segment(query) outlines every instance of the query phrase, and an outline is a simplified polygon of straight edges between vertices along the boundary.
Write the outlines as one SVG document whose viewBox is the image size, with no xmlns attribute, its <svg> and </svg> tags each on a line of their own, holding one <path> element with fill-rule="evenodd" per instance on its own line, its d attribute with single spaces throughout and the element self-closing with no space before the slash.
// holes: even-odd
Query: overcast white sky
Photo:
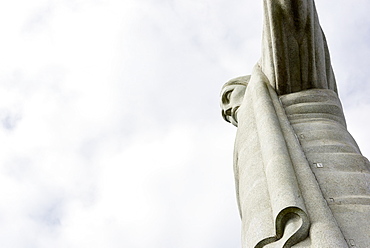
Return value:
<svg viewBox="0 0 370 248">
<path fill-rule="evenodd" d="M 222 84 L 230 78 L 250 73 L 260 54 L 262 18 L 262 0 L 13 0 L 0 3 L 0 178 L 0 247 L 23 248 L 107 247 L 112 248 L 240 248 L 240 222 L 235 198 L 232 164 L 233 141 L 236 129 L 222 120 L 219 107 L 219 94 Z M 366 0 L 316 0 L 319 16 L 327 38 L 340 93 L 350 131 L 358 142 L 365 156 L 370 157 L 370 2 Z"/>
</svg>

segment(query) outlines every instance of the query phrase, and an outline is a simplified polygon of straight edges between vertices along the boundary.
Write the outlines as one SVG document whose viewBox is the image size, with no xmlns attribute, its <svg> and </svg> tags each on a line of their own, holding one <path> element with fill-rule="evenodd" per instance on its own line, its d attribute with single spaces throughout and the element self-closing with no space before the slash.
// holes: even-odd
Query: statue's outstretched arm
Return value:
<svg viewBox="0 0 370 248">
<path fill-rule="evenodd" d="M 286 20 L 290 25 L 292 29 L 293 29 L 296 36 L 297 40 L 301 40 L 306 27 L 307 23 L 308 16 L 312 10 L 312 8 L 308 8 L 313 4 L 308 4 L 308 1 L 313 1 L 311 0 L 280 0 L 276 2 L 281 2 L 284 15 Z"/>
<path fill-rule="evenodd" d="M 260 62 L 263 71 L 268 78 L 271 86 L 277 91 L 278 95 L 286 94 L 314 88 L 319 88 L 336 90 L 336 84 L 330 61 L 330 57 L 325 38 L 320 26 L 315 6 L 314 0 L 263 0 L 264 8 L 264 24 L 263 35 L 262 56 Z"/>
</svg>

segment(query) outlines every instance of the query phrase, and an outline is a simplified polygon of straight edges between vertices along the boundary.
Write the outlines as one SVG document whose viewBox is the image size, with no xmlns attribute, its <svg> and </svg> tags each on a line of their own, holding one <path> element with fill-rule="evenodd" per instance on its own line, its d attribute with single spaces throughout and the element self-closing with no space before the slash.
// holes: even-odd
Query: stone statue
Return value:
<svg viewBox="0 0 370 248">
<path fill-rule="evenodd" d="M 264 0 L 264 23 L 262 57 L 253 70 L 251 76 L 238 77 L 226 83 L 221 91 L 221 105 L 223 118 L 237 127 L 234 154 L 234 170 L 238 205 L 242 222 L 242 247 L 355 247 L 360 248 L 370 247 L 370 163 L 361 153 L 355 141 L 347 130 L 344 115 L 339 98 L 325 38 L 320 26 L 313 0 Z"/>
</svg>

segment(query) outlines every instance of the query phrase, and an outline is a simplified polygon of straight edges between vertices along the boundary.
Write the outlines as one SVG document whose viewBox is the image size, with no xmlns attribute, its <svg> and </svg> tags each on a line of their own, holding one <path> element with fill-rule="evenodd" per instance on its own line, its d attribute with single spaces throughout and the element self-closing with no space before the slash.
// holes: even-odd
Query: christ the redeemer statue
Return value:
<svg viewBox="0 0 370 248">
<path fill-rule="evenodd" d="M 370 247 L 370 163 L 361 153 L 355 141 L 347 130 L 344 116 L 338 94 L 325 37 L 321 29 L 313 0 L 264 0 L 264 22 L 262 54 L 251 75 L 233 79 L 224 85 L 221 95 L 222 114 L 225 120 L 237 126 L 234 154 L 234 169 L 238 204 L 242 221 L 242 247 L 313 247 L 322 248 L 353 247 L 360 248 Z"/>
</svg>

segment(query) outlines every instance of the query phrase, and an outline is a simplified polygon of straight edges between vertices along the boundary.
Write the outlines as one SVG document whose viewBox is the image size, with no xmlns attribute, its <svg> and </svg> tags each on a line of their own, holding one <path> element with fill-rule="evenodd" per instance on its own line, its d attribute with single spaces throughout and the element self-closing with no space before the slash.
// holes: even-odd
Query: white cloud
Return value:
<svg viewBox="0 0 370 248">
<path fill-rule="evenodd" d="M 222 84 L 230 78 L 249 73 L 260 56 L 261 19 L 262 13 L 261 4 L 244 1 L 148 1 L 76 1 L 17 1 L 0 4 L 0 29 L 6 39 L 2 40 L 0 64 L 0 116 L 2 127 L 0 131 L 0 196 L 0 247 L 152 247 L 206 248 L 240 247 L 240 230 L 232 174 L 232 149 L 235 129 L 222 121 L 219 108 L 219 94 Z M 370 146 L 367 140 L 368 104 L 367 67 L 369 62 L 367 2 L 362 0 L 355 4 L 342 1 L 317 1 L 317 6 L 329 44 L 349 127 L 365 155 L 369 154 Z"/>
</svg>

